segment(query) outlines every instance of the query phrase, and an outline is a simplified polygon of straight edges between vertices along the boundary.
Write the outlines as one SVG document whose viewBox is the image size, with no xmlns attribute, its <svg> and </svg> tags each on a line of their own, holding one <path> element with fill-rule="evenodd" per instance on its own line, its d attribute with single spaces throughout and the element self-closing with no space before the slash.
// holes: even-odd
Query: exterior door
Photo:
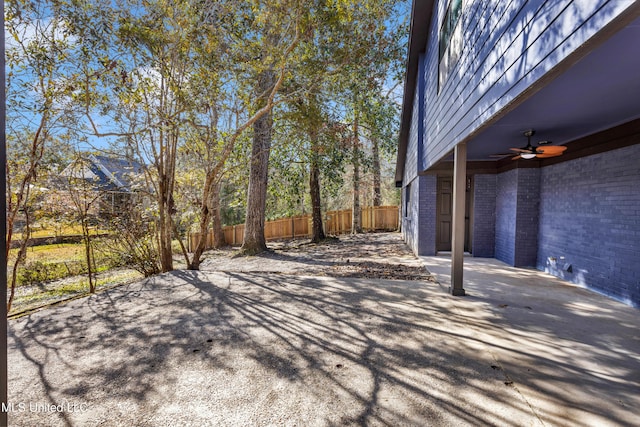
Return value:
<svg viewBox="0 0 640 427">
<path fill-rule="evenodd" d="M 452 247 L 452 217 L 453 195 L 453 177 L 445 176 L 437 178 L 437 194 L 436 207 L 437 211 L 436 226 L 436 251 L 451 251 Z"/>
<path fill-rule="evenodd" d="M 437 211 L 436 226 L 436 250 L 446 252 L 452 250 L 453 185 L 453 176 L 442 176 L 437 178 L 437 194 L 436 207 Z M 472 196 L 472 179 L 468 176 L 466 188 L 465 213 L 465 244 L 464 250 L 470 253 L 470 226 L 471 228 L 470 220 L 473 201 Z"/>
</svg>

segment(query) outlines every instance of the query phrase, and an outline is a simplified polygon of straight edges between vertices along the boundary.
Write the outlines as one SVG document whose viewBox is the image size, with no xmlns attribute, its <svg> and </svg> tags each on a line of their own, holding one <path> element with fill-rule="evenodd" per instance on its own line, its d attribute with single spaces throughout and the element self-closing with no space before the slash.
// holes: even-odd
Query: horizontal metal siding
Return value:
<svg viewBox="0 0 640 427">
<path fill-rule="evenodd" d="M 425 103 L 427 121 L 425 135 L 424 165 L 427 169 L 453 149 L 455 145 L 491 118 L 629 6 L 633 0 L 567 0 L 495 2 L 485 0 L 476 2 L 467 2 L 462 17 L 464 45 L 459 61 L 451 71 L 447 80 L 438 94 L 438 29 L 442 11 L 433 21 L 427 53 L 426 68 L 427 81 Z"/>
<path fill-rule="evenodd" d="M 403 181 L 404 183 L 408 183 L 414 179 L 417 175 L 418 153 L 418 128 L 419 130 L 418 121 L 420 121 L 418 103 L 420 98 L 416 93 L 412 110 L 412 116 L 405 162 Z M 421 85 L 416 85 L 416 92 L 420 86 Z"/>
<path fill-rule="evenodd" d="M 424 83 L 424 95 L 423 99 L 425 115 L 424 116 L 424 131 L 423 140 L 424 148 L 421 152 L 423 157 L 421 164 L 422 168 L 427 168 L 438 160 L 433 154 L 431 148 L 433 145 L 433 135 L 438 128 L 438 124 L 434 119 L 438 111 L 436 102 L 438 94 L 438 30 L 438 19 L 434 19 L 432 27 L 430 31 L 429 42 L 424 60 L 424 69 L 423 74 L 418 78 L 422 78 Z"/>
</svg>

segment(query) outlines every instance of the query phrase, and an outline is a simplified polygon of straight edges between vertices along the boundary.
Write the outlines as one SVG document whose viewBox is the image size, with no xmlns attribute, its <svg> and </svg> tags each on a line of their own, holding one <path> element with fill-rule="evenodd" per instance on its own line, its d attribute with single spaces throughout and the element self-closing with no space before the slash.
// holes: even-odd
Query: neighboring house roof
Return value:
<svg viewBox="0 0 640 427">
<path fill-rule="evenodd" d="M 132 184 L 132 176 L 142 173 L 142 166 L 138 163 L 134 161 L 98 155 L 90 155 L 89 157 L 114 184 L 121 188 L 130 188 Z"/>
<path fill-rule="evenodd" d="M 133 178 L 142 173 L 143 169 L 142 165 L 134 161 L 99 155 L 89 154 L 73 162 L 59 174 L 64 177 L 70 177 L 81 178 L 94 181 L 96 186 L 104 190 L 114 191 L 115 190 L 128 192 L 132 190 L 134 182 Z"/>
</svg>

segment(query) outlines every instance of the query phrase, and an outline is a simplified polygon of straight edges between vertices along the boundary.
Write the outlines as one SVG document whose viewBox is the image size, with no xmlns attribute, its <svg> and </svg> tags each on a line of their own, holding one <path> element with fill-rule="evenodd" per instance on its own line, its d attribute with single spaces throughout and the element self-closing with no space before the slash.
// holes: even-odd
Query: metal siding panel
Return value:
<svg viewBox="0 0 640 427">
<path fill-rule="evenodd" d="M 418 124 L 419 116 L 419 111 L 418 104 L 420 97 L 416 96 L 414 99 L 414 104 L 412 110 L 412 116 L 410 129 L 409 140 L 405 161 L 404 174 L 403 182 L 409 182 L 417 176 L 418 148 L 418 132 L 419 128 Z M 416 91 L 420 88 L 417 84 Z"/>
<path fill-rule="evenodd" d="M 543 2 L 495 2 L 504 5 L 506 10 L 485 8 L 476 20 L 485 26 L 475 25 L 475 20 L 468 16 L 468 10 L 463 11 L 468 31 L 464 34 L 467 40 L 486 40 L 486 42 L 465 45 L 458 64 L 452 72 L 441 93 L 437 95 L 437 33 L 430 39 L 427 56 L 428 87 L 425 101 L 427 121 L 424 157 L 424 165 L 428 168 L 452 150 L 454 146 L 496 114 L 596 33 L 631 4 L 632 0 L 604 1 L 575 0 L 571 1 L 549 1 Z"/>
</svg>

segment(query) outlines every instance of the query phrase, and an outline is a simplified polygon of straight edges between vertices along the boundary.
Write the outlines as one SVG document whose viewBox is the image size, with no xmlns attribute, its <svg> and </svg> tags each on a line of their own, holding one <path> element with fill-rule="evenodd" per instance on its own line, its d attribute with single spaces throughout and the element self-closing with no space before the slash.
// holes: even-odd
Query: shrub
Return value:
<svg viewBox="0 0 640 427">
<path fill-rule="evenodd" d="M 159 260 L 159 252 L 157 248 L 155 229 L 152 221 L 145 221 L 138 217 L 136 221 L 130 218 L 118 218 L 113 221 L 111 226 L 114 231 L 113 238 L 104 240 L 105 251 L 113 262 L 121 266 L 127 266 L 134 269 L 147 277 L 157 274 L 161 271 Z"/>
<path fill-rule="evenodd" d="M 17 276 L 19 285 L 31 285 L 64 278 L 87 273 L 86 265 L 82 261 L 51 262 L 33 261 L 27 263 L 19 269 Z"/>
</svg>

